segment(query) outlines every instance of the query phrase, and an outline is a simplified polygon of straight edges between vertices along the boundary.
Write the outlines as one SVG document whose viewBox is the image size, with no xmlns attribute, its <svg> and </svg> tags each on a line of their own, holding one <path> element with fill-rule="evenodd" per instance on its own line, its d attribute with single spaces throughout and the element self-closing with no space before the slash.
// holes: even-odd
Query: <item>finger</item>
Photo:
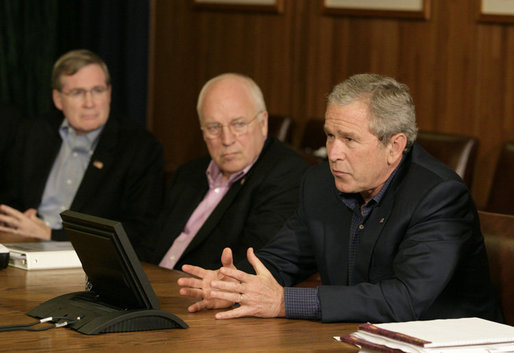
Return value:
<svg viewBox="0 0 514 353">
<path fill-rule="evenodd" d="M 203 278 L 206 272 L 206 270 L 200 267 L 191 265 L 183 265 L 182 267 L 182 271 L 197 277 L 202 278 Z"/>
<path fill-rule="evenodd" d="M 242 271 L 238 270 L 234 268 L 222 267 L 221 269 L 220 267 L 220 272 L 225 276 L 229 277 L 239 282 L 243 282 L 245 283 L 251 280 L 252 275 L 246 273 Z"/>
<path fill-rule="evenodd" d="M 268 270 L 255 254 L 253 248 L 249 248 L 247 251 L 247 257 L 250 263 L 256 272 L 257 275 L 265 274 L 269 274 L 270 273 Z"/>
<path fill-rule="evenodd" d="M 194 298 L 198 298 L 203 299 L 203 294 L 202 290 L 198 289 L 190 288 L 181 288 L 179 291 L 180 295 Z"/>
<path fill-rule="evenodd" d="M 202 280 L 197 278 L 189 277 L 182 277 L 184 278 L 180 278 L 177 280 L 177 284 L 182 287 L 201 288 L 202 286 Z"/>
<path fill-rule="evenodd" d="M 29 208 L 31 209 L 27 209 L 24 213 L 24 215 L 30 218 L 35 217 L 37 214 L 37 210 L 33 208 Z"/>
<path fill-rule="evenodd" d="M 23 216 L 23 213 L 9 206 L 5 205 L 1 205 L 0 208 L 1 211 L 8 215 L 13 217 L 20 218 Z"/>
<path fill-rule="evenodd" d="M 9 227 L 9 229 L 13 229 L 17 228 L 18 220 L 10 216 L 4 215 L 5 214 L 0 214 L 0 222 L 5 224 L 5 225 Z"/>
<path fill-rule="evenodd" d="M 6 226 L 4 226 L 0 225 L 0 232 L 10 233 L 15 234 L 17 233 L 17 230 L 13 228 Z"/>
<path fill-rule="evenodd" d="M 226 311 L 217 313 L 215 316 L 216 319 L 229 319 L 242 317 L 250 315 L 248 307 L 242 306 L 239 307 L 228 311 Z"/>
<path fill-rule="evenodd" d="M 226 267 L 235 268 L 234 264 L 233 263 L 233 257 L 232 252 L 230 248 L 225 248 L 222 253 L 221 260 L 223 266 Z"/>
<path fill-rule="evenodd" d="M 231 282 L 223 281 L 212 281 L 211 283 L 211 287 L 222 291 L 229 292 L 237 293 L 238 295 L 243 292 L 243 288 L 239 281 L 234 282 L 230 281 Z"/>
<path fill-rule="evenodd" d="M 237 292 L 231 292 L 214 290 L 210 292 L 210 298 L 219 299 L 234 303 L 236 303 L 240 302 L 241 298 L 241 293 Z"/>
<path fill-rule="evenodd" d="M 189 312 L 197 312 L 203 310 L 207 308 L 207 306 L 206 302 L 202 300 L 202 301 L 197 302 L 189 306 L 188 309 Z"/>
</svg>

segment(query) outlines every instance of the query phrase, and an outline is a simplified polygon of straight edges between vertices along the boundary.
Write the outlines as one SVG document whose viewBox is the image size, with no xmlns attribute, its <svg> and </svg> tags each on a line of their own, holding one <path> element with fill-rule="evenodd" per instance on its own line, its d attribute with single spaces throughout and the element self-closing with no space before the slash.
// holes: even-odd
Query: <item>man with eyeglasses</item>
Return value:
<svg viewBox="0 0 514 353">
<path fill-rule="evenodd" d="M 185 164 L 175 172 L 169 186 L 165 206 L 155 231 L 148 238 L 140 250 L 142 257 L 165 268 L 179 268 L 185 263 L 194 264 L 207 268 L 217 268 L 221 265 L 219 255 L 222 249 L 228 246 L 234 249 L 234 259 L 243 259 L 248 246 L 260 248 L 275 234 L 296 207 L 300 180 L 308 165 L 302 157 L 273 137 L 268 136 L 268 115 L 261 90 L 253 80 L 243 75 L 228 73 L 213 78 L 204 85 L 199 95 L 197 105 L 200 127 L 210 155 Z"/>
<path fill-rule="evenodd" d="M 139 234 L 147 230 L 157 217 L 164 196 L 164 167 L 162 147 L 152 134 L 134 122 L 117 117 L 110 112 L 111 94 L 111 81 L 107 66 L 101 58 L 89 50 L 74 50 L 63 55 L 55 62 L 52 74 L 52 98 L 57 111 L 27 122 L 20 130 L 14 152 L 7 194 L 0 197 L 0 231 L 34 238 L 58 240 L 68 240 L 62 229 L 60 213 L 67 209 L 123 221 L 130 239 L 136 244 Z"/>
</svg>

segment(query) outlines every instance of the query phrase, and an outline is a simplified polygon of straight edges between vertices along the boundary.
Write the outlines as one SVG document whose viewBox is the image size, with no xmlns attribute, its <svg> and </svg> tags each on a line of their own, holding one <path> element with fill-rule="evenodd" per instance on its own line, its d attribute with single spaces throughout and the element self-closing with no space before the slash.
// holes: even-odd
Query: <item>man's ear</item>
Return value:
<svg viewBox="0 0 514 353">
<path fill-rule="evenodd" d="M 389 150 L 388 156 L 387 156 L 389 164 L 393 164 L 397 161 L 402 158 L 402 156 L 407 144 L 407 138 L 405 134 L 403 133 L 399 133 L 397 134 L 392 136 L 390 141 Z"/>
<path fill-rule="evenodd" d="M 52 97 L 54 104 L 57 109 L 62 110 L 62 97 L 61 92 L 55 89 L 53 89 L 52 92 Z"/>
<path fill-rule="evenodd" d="M 268 126 L 269 118 L 268 113 L 269 112 L 265 111 L 261 113 L 262 115 L 262 120 L 260 121 L 261 125 L 261 130 L 263 134 L 263 136 L 267 136 L 268 134 Z"/>
</svg>

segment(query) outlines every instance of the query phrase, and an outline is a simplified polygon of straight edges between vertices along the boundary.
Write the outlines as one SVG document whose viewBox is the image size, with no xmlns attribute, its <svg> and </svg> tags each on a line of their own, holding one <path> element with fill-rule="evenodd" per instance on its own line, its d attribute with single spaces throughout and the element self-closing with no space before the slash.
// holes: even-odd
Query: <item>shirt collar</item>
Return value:
<svg viewBox="0 0 514 353">
<path fill-rule="evenodd" d="M 209 183 L 209 187 L 212 188 L 218 187 L 224 184 L 228 184 L 230 186 L 237 180 L 246 175 L 255 163 L 257 161 L 258 157 L 254 159 L 254 161 L 247 166 L 242 170 L 238 172 L 231 175 L 228 180 L 224 183 L 221 182 L 222 176 L 221 170 L 219 168 L 211 158 L 211 160 L 208 167 L 206 171 L 206 175 Z"/>
<path fill-rule="evenodd" d="M 85 134 L 80 136 L 90 148 L 90 149 L 94 149 L 98 141 L 99 136 L 104 126 L 102 126 Z M 73 139 L 80 135 L 76 135 L 75 130 L 69 123 L 66 117 L 61 124 L 59 130 L 60 135 L 63 140 L 68 141 L 70 140 L 70 136 L 73 136 Z"/>
<path fill-rule="evenodd" d="M 402 157 L 402 160 L 388 178 L 378 193 L 370 200 L 363 207 L 374 205 L 372 204 L 378 204 L 381 200 L 386 192 L 391 182 L 404 160 L 404 157 Z M 339 196 L 340 196 L 344 204 L 353 210 L 356 206 L 360 206 L 363 200 L 360 194 L 356 193 L 347 193 L 339 192 Z"/>
</svg>

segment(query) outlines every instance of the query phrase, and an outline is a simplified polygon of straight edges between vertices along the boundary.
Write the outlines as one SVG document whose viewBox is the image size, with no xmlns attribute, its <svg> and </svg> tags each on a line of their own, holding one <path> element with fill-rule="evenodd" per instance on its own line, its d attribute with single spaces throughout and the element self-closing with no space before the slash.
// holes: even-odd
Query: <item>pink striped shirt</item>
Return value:
<svg viewBox="0 0 514 353">
<path fill-rule="evenodd" d="M 222 183 L 222 173 L 215 163 L 211 160 L 206 172 L 209 185 L 209 189 L 205 196 L 190 217 L 182 233 L 176 239 L 161 261 L 159 266 L 170 269 L 173 269 L 185 250 L 199 230 L 216 207 L 226 194 L 234 182 L 246 174 L 254 164 L 255 160 L 240 172 L 232 174 L 227 181 Z"/>
</svg>

